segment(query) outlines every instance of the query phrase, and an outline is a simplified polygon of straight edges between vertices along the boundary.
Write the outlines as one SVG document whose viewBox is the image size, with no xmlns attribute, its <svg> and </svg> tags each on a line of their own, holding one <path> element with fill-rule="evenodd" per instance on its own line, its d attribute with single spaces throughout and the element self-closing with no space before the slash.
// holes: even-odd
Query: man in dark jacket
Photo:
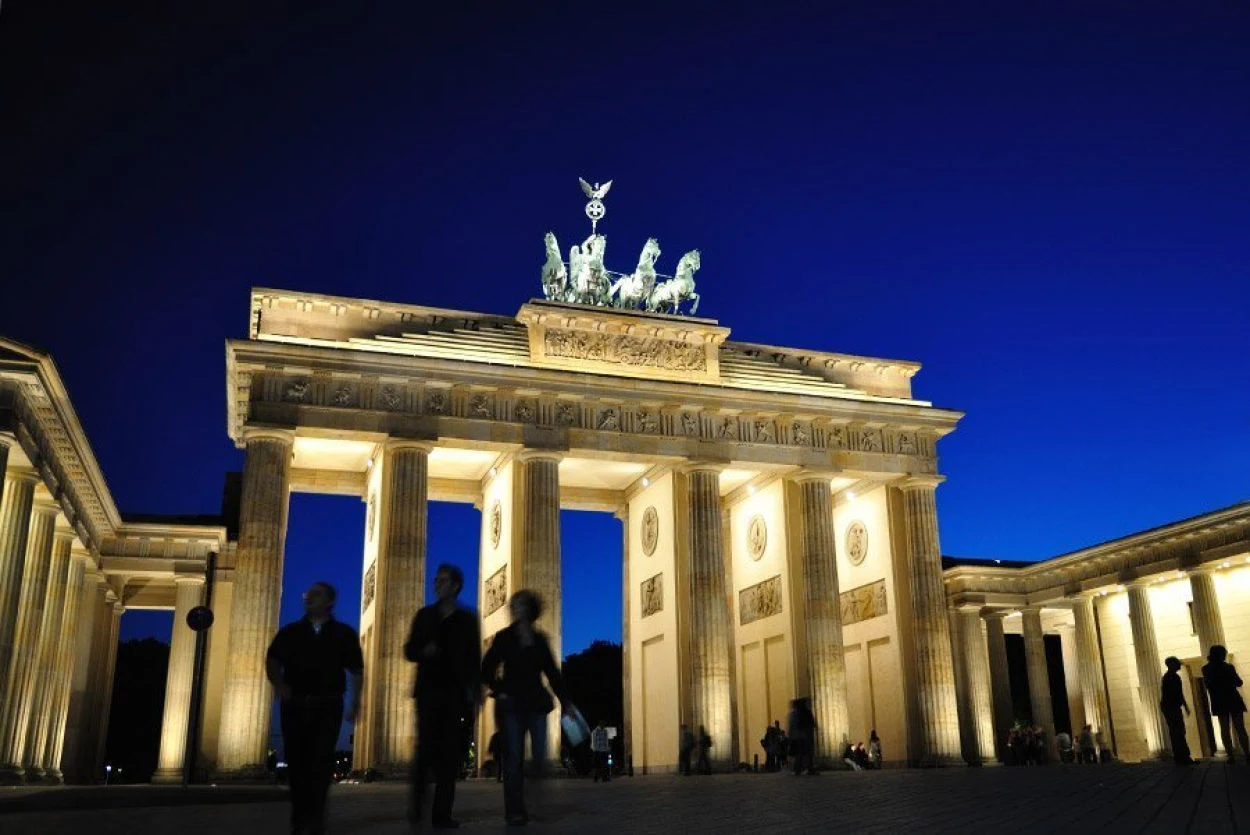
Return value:
<svg viewBox="0 0 1250 835">
<path fill-rule="evenodd" d="M 354 723 L 359 711 L 364 659 L 356 631 L 331 616 L 337 592 L 329 583 L 317 582 L 303 595 L 305 617 L 282 628 L 272 640 L 266 655 L 266 673 L 280 700 L 280 717 L 290 790 L 292 832 L 317 835 L 325 830 L 326 795 L 333 776 L 335 748 L 344 715 L 345 671 L 352 677 L 352 698 L 345 718 Z"/>
<path fill-rule="evenodd" d="M 1165 659 L 1167 672 L 1163 675 L 1161 683 L 1161 697 L 1160 708 L 1168 726 L 1174 762 L 1179 765 L 1187 765 L 1193 763 L 1187 743 L 1185 724 L 1182 709 L 1187 716 L 1191 711 L 1184 697 L 1181 679 L 1178 674 L 1181 664 L 1178 658 L 1171 656 Z"/>
<path fill-rule="evenodd" d="M 434 581 L 436 602 L 419 610 L 414 618 L 405 648 L 405 658 L 418 664 L 415 693 L 417 716 L 417 748 L 413 766 L 409 819 L 414 826 L 420 824 L 428 772 L 434 771 L 435 787 L 431 821 L 434 828 L 456 828 L 459 824 L 451 817 L 458 769 L 462 765 L 479 695 L 480 644 L 477 617 L 459 606 L 456 599 L 463 587 L 463 574 L 457 567 L 444 563 L 438 567 Z"/>
</svg>

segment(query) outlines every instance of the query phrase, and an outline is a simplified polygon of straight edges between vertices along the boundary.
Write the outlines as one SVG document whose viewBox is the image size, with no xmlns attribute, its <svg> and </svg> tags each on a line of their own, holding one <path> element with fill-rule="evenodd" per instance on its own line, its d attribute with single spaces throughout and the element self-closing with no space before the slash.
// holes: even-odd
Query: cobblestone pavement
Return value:
<svg viewBox="0 0 1250 835">
<path fill-rule="evenodd" d="M 583 781 L 550 781 L 532 808 L 535 814 L 529 830 L 548 833 L 605 833 L 786 832 L 972 832 L 994 830 L 1016 832 L 1250 832 L 1250 768 L 1213 763 L 1184 768 L 1161 764 L 1070 767 L 957 769 L 830 773 L 808 778 L 768 774 L 682 778 L 661 776 L 616 779 L 606 785 Z M 0 831 L 7 835 L 99 835 L 109 833 L 177 835 L 285 833 L 287 811 L 283 789 L 114 787 L 0 790 Z M 331 833 L 406 834 L 403 784 L 339 785 L 332 790 Z M 468 832 L 517 832 L 503 827 L 501 787 L 489 780 L 460 783 L 455 814 Z"/>
</svg>

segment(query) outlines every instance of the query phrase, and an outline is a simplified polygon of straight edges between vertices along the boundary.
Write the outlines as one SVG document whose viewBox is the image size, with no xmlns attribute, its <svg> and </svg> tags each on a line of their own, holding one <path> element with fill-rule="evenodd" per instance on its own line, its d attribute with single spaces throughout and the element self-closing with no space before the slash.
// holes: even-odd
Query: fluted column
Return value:
<svg viewBox="0 0 1250 835">
<path fill-rule="evenodd" d="M 1034 607 L 1022 610 L 1023 631 L 1031 710 L 1033 724 L 1041 727 L 1045 733 L 1047 757 L 1052 756 L 1055 748 L 1055 725 L 1045 647 L 1045 639 L 1041 621 L 1041 609 Z"/>
<path fill-rule="evenodd" d="M 727 600 L 722 519 L 719 488 L 719 471 L 715 466 L 693 465 L 684 472 L 690 523 L 688 543 L 689 609 L 689 647 L 691 724 L 696 732 L 703 725 L 713 741 L 712 756 L 720 767 L 729 764 L 734 754 L 730 749 L 733 731 L 730 659 L 732 639 Z"/>
<path fill-rule="evenodd" d="M 38 639 L 37 656 L 31 675 L 33 686 L 22 759 L 27 782 L 39 781 L 44 777 L 45 769 L 43 761 L 52 712 L 56 696 L 58 653 L 64 613 L 70 556 L 74 535 L 72 531 L 56 530 L 54 537 L 42 616 Z"/>
<path fill-rule="evenodd" d="M 4 476 L 7 470 L 10 447 L 14 440 L 10 435 L 0 434 L 0 502 L 3 501 L 5 482 Z"/>
<path fill-rule="evenodd" d="M 1109 729 L 1108 720 L 1109 715 L 1102 673 L 1103 667 L 1102 654 L 1098 639 L 1092 597 L 1085 596 L 1077 600 L 1073 610 L 1075 623 L 1074 635 L 1078 665 L 1078 674 L 1086 722 L 1097 732 L 1105 732 Z"/>
<path fill-rule="evenodd" d="M 960 735 L 961 753 L 964 761 L 970 765 L 980 765 L 981 761 L 970 694 L 970 682 L 965 658 L 966 654 L 958 611 L 952 609 L 948 615 L 949 627 L 952 643 L 952 660 L 955 676 L 957 708 Z"/>
<path fill-rule="evenodd" d="M 1153 756 L 1162 757 L 1170 751 L 1170 740 L 1159 705 L 1161 700 L 1161 680 L 1164 670 L 1160 659 L 1149 597 L 1149 590 L 1144 584 L 1136 583 L 1128 587 L 1129 612 L 1141 703 L 1139 715 L 1143 718 L 1143 728 L 1148 749 Z"/>
<path fill-rule="evenodd" d="M 202 604 L 204 592 L 204 577 L 176 577 L 175 603 L 157 769 L 152 778 L 153 783 L 166 783 L 181 782 L 184 770 L 195 663 L 196 634 L 186 622 L 187 614 L 195 607 Z"/>
<path fill-rule="evenodd" d="M 915 648 L 917 713 L 921 727 L 917 728 L 921 765 L 955 761 L 961 752 L 955 681 L 945 588 L 943 583 L 935 495 L 938 478 L 910 478 L 899 487 L 903 500 L 908 549 L 908 574 L 910 587 L 912 640 Z"/>
<path fill-rule="evenodd" d="M 107 608 L 104 614 L 104 647 L 100 675 L 98 699 L 99 709 L 94 739 L 95 749 L 92 761 L 94 773 L 98 773 L 100 764 L 105 760 L 107 736 L 115 687 L 115 670 L 119 644 L 120 621 L 125 609 L 121 601 L 109 594 Z"/>
<path fill-rule="evenodd" d="M 382 457 L 381 532 L 378 555 L 374 624 L 378 650 L 375 670 L 366 671 L 372 682 L 369 689 L 372 704 L 367 712 L 372 731 L 374 767 L 386 774 L 405 774 L 409 768 L 415 749 L 415 715 L 412 701 L 414 669 L 404 656 L 403 648 L 414 613 L 424 604 L 426 581 L 427 509 L 428 495 L 428 460 L 431 444 L 393 439 L 385 444 Z"/>
<path fill-rule="evenodd" d="M 557 664 L 562 663 L 562 603 L 559 478 L 558 471 L 562 454 L 555 450 L 525 449 L 518 455 L 519 475 L 519 501 L 514 502 L 514 523 L 520 526 L 519 536 L 514 536 L 514 543 L 520 541 L 519 587 L 536 592 L 543 601 L 543 611 L 537 623 L 538 628 L 549 636 L 552 651 Z M 558 760 L 559 714 L 554 710 L 548 720 L 549 756 Z"/>
<path fill-rule="evenodd" d="M 3 495 L 0 499 L 0 716 L 11 697 L 7 673 L 11 662 L 19 604 L 25 568 L 26 549 L 31 519 L 34 493 L 37 477 L 33 471 L 5 471 Z"/>
<path fill-rule="evenodd" d="M 1209 570 L 1204 568 L 1191 572 L 1190 577 L 1194 621 L 1202 656 L 1207 657 L 1211 645 L 1226 645 L 1223 623 L 1214 585 L 1214 579 Z"/>
<path fill-rule="evenodd" d="M 289 504 L 289 478 L 294 434 L 284 430 L 247 429 L 244 433 L 246 452 L 240 507 L 240 523 L 231 614 L 230 643 L 223 696 L 217 769 L 219 777 L 261 777 L 264 773 L 273 694 L 265 675 L 265 652 L 278 627 L 283 557 Z"/>
<path fill-rule="evenodd" d="M 847 689 L 833 520 L 831 484 L 828 475 L 806 474 L 796 480 L 799 493 L 802 581 L 806 618 L 807 663 L 810 681 L 809 692 L 812 696 L 818 731 L 816 756 L 823 761 L 839 756 L 843 738 L 849 734 Z"/>
<path fill-rule="evenodd" d="M 0 707 L 0 782 L 20 781 L 25 773 L 22 764 L 27 726 L 30 718 L 36 683 L 33 674 L 38 662 L 39 630 L 42 622 L 53 543 L 57 508 L 54 504 L 41 502 L 34 507 L 31 515 L 17 616 L 14 632 L 14 646 L 7 673 L 7 700 Z"/>
<path fill-rule="evenodd" d="M 1014 722 L 1014 711 L 1003 621 L 1007 613 L 999 611 L 984 612 L 987 651 L 991 685 L 993 726 L 992 733 L 996 758 L 1002 763 L 1006 760 L 1006 737 Z"/>
<path fill-rule="evenodd" d="M 976 749 L 982 762 L 995 756 L 995 736 L 991 688 L 991 677 L 987 643 L 978 611 L 972 610 L 959 611 L 960 639 L 963 655 L 963 668 L 967 681 L 966 693 L 969 705 L 970 723 L 975 734 Z"/>
<path fill-rule="evenodd" d="M 58 783 L 63 781 L 62 755 L 72 686 L 73 672 L 75 666 L 84 592 L 84 575 L 89 557 L 85 552 L 71 552 L 63 619 L 57 650 L 57 661 L 53 691 L 55 697 L 50 709 L 41 762 L 45 770 L 45 780 Z"/>
</svg>

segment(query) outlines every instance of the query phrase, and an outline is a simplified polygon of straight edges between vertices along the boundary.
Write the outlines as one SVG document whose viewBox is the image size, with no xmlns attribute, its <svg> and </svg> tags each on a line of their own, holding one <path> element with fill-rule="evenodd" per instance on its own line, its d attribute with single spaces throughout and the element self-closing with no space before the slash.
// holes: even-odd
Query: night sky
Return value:
<svg viewBox="0 0 1250 835">
<path fill-rule="evenodd" d="M 1250 192 L 1250 7 L 1245 2 L 1181 3 L 503 3 L 4 3 L 0 12 L 0 333 L 49 351 L 57 362 L 119 507 L 126 513 L 216 513 L 225 472 L 243 465 L 226 434 L 224 339 L 246 335 L 249 287 L 267 286 L 511 315 L 539 290 L 543 232 L 555 230 L 564 249 L 588 234 L 577 177 L 614 181 L 605 226 L 609 267 L 631 269 L 647 236 L 659 237 L 663 273 L 689 248 L 702 250 L 701 311 L 749 341 L 922 361 L 915 394 L 968 416 L 938 448 L 948 481 L 937 493 L 945 554 L 1031 561 L 1234 503 L 1250 496 L 1250 396 L 1246 368 Z M 342 618 L 358 620 L 363 504 L 347 497 L 293 496 L 282 619 L 295 617 L 299 590 L 320 576 L 340 585 Z M 565 651 L 620 634 L 620 523 L 605 514 L 564 513 Z M 479 512 L 468 505 L 431 505 L 429 562 L 458 561 L 475 583 Z M 124 617 L 123 635 L 168 634 L 169 614 Z"/>
</svg>

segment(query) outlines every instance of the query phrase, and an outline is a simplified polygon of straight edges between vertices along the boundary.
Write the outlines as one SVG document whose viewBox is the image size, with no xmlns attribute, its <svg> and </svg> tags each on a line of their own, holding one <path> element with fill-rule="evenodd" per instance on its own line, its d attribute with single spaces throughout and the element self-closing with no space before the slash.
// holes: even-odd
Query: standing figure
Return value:
<svg viewBox="0 0 1250 835">
<path fill-rule="evenodd" d="M 1185 715 L 1190 715 L 1190 709 L 1184 697 L 1181 679 L 1178 674 L 1181 664 L 1180 660 L 1172 655 L 1164 660 L 1167 671 L 1162 677 L 1160 708 L 1168 727 L 1174 761 L 1177 765 L 1187 765 L 1193 763 L 1187 743 L 1185 724 L 1182 709 Z"/>
<path fill-rule="evenodd" d="M 698 748 L 698 757 L 695 765 L 696 771 L 701 774 L 707 775 L 711 774 L 709 751 L 714 744 L 704 725 L 699 726 L 697 742 Z"/>
<path fill-rule="evenodd" d="M 868 749 L 870 760 L 874 769 L 880 770 L 883 766 L 883 755 L 881 741 L 875 729 L 871 729 Z"/>
<path fill-rule="evenodd" d="M 601 778 L 605 782 L 610 781 L 610 741 L 608 731 L 601 720 L 591 732 L 591 746 L 594 762 L 594 782 L 599 782 Z"/>
<path fill-rule="evenodd" d="M 813 755 L 814 743 L 817 726 L 814 715 L 811 709 L 809 698 L 797 698 L 792 701 L 788 720 L 790 746 L 793 759 L 793 774 L 798 777 L 804 773 L 815 774 Z"/>
<path fill-rule="evenodd" d="M 1208 662 L 1202 669 L 1205 686 L 1210 698 L 1211 712 L 1217 717 L 1223 744 L 1228 756 L 1228 763 L 1232 764 L 1235 758 L 1230 729 L 1230 725 L 1235 729 L 1243 757 L 1250 757 L 1250 745 L 1244 719 L 1246 705 L 1237 689 L 1243 684 L 1233 665 L 1226 663 L 1227 649 L 1220 645 L 1211 645 L 1208 656 Z"/>
<path fill-rule="evenodd" d="M 1096 764 L 1098 759 L 1097 752 L 1097 747 L 1091 724 L 1086 724 L 1083 728 L 1078 740 L 1078 748 L 1079 762 L 1082 764 Z"/>
<path fill-rule="evenodd" d="M 451 817 L 457 775 L 465 756 L 466 731 L 471 730 L 479 695 L 479 630 L 476 616 L 457 605 L 457 598 L 463 587 L 463 573 L 455 565 L 443 564 L 438 567 L 434 580 L 436 602 L 419 610 L 413 619 L 408 639 L 404 647 L 405 657 L 418 665 L 414 695 L 416 703 L 418 737 L 411 776 L 409 820 L 415 826 L 420 824 L 428 774 L 433 771 L 435 788 L 431 819 L 434 828 L 454 828 L 459 824 Z"/>
<path fill-rule="evenodd" d="M 544 675 L 566 713 L 571 707 L 566 701 L 563 678 L 554 658 L 547 637 L 534 626 L 541 613 L 541 601 L 533 591 L 521 590 L 514 594 L 509 604 L 512 624 L 497 633 L 482 662 L 482 679 L 496 699 L 504 733 L 504 790 L 506 822 L 510 825 L 525 825 L 529 818 L 524 799 L 523 761 L 526 735 L 529 735 L 534 776 L 541 777 L 546 757 L 547 731 L 547 716 L 554 708 L 552 697 L 541 681 Z"/>
<path fill-rule="evenodd" d="M 280 629 L 267 650 L 266 674 L 280 700 L 280 719 L 289 778 L 292 833 L 324 833 L 326 799 L 334 768 L 334 754 L 343 718 L 354 723 L 359 712 L 363 672 L 363 657 L 357 631 L 333 618 L 332 611 L 337 594 L 332 585 L 317 581 L 303 595 L 305 617 Z M 346 691 L 346 673 L 352 678 L 352 697 L 345 716 L 344 699 Z"/>
<path fill-rule="evenodd" d="M 684 776 L 690 776 L 692 772 L 691 763 L 691 759 L 695 746 L 695 740 L 693 732 L 688 725 L 682 724 L 679 731 L 679 772 Z"/>
</svg>

